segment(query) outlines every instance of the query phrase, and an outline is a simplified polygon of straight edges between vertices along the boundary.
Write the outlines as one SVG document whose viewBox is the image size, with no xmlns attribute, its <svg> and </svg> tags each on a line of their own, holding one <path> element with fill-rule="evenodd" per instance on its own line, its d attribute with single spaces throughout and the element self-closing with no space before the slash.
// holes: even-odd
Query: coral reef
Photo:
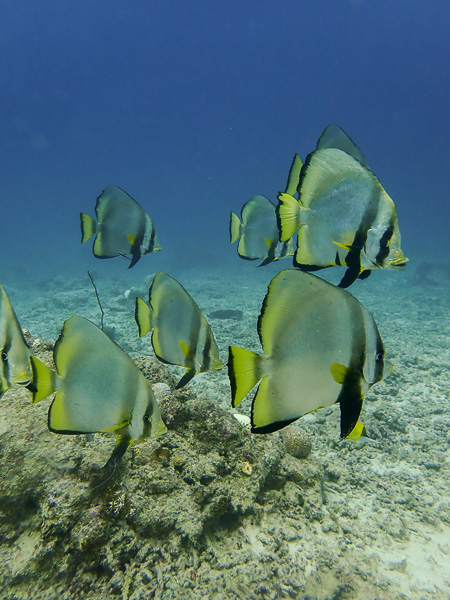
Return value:
<svg viewBox="0 0 450 600">
<path fill-rule="evenodd" d="M 293 424 L 285 428 L 280 432 L 287 452 L 292 456 L 303 459 L 307 458 L 310 454 L 312 450 L 312 444 L 311 437 L 302 429 L 297 424 Z"/>
</svg>

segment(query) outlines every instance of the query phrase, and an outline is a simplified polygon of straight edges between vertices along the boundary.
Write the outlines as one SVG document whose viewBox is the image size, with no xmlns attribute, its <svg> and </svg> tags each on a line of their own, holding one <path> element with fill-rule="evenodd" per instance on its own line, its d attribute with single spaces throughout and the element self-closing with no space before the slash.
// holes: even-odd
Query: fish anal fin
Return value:
<svg viewBox="0 0 450 600">
<path fill-rule="evenodd" d="M 253 352 L 239 347 L 229 346 L 228 372 L 231 384 L 232 398 L 232 406 L 236 407 L 251 390 L 262 377 L 262 363 L 264 357 Z"/>
</svg>

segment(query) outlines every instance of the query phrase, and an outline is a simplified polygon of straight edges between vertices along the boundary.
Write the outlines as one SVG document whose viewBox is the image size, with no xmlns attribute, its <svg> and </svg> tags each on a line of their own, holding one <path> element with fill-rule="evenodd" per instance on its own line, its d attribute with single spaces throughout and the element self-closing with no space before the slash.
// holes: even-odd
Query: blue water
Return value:
<svg viewBox="0 0 450 600">
<path fill-rule="evenodd" d="M 35 279 L 82 272 L 91 267 L 132 277 L 122 259 L 98 262 L 92 256 L 90 243 L 80 246 L 79 210 L 93 214 L 95 199 L 108 184 L 118 184 L 139 201 L 155 221 L 164 251 L 157 256 L 145 257 L 133 270 L 138 277 L 172 265 L 225 264 L 235 252 L 228 243 L 228 216 L 256 192 L 276 200 L 276 193 L 283 188 L 294 151 L 305 157 L 327 124 L 337 122 L 359 144 L 376 174 L 397 205 L 405 254 L 416 260 L 447 261 L 449 210 L 448 100 L 450 96 L 448 28 L 450 5 L 443 0 L 358 1 L 274 2 L 131 1 L 62 2 L 58 0 L 24 0 L 0 4 L 1 125 L 0 148 L 1 241 L 0 281 L 23 280 L 25 286 Z"/>
</svg>

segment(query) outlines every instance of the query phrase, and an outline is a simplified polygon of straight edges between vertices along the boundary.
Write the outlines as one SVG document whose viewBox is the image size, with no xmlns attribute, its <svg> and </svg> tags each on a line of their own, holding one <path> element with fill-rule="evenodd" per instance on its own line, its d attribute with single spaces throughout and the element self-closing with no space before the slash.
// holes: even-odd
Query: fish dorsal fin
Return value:
<svg viewBox="0 0 450 600">
<path fill-rule="evenodd" d="M 345 131 L 334 123 L 325 128 L 317 143 L 316 150 L 327 148 L 336 148 L 344 151 L 351 155 L 363 165 L 368 168 L 369 168 L 366 158 L 360 149 Z"/>
<path fill-rule="evenodd" d="M 240 237 L 242 224 L 239 217 L 236 213 L 232 212 L 230 214 L 230 223 L 229 227 L 230 237 L 230 243 L 234 243 Z"/>
<path fill-rule="evenodd" d="M 291 238 L 299 228 L 301 224 L 300 217 L 300 206 L 298 201 L 291 195 L 284 193 L 280 193 L 278 196 L 277 217 L 280 234 L 280 242 L 286 242 Z"/>
<path fill-rule="evenodd" d="M 303 164 L 298 154 L 295 154 L 291 165 L 286 186 L 285 193 L 292 196 L 298 191 L 298 187 L 300 178 L 300 174 Z"/>
<path fill-rule="evenodd" d="M 140 298 L 136 296 L 135 303 L 135 320 L 138 327 L 139 337 L 143 337 L 154 327 L 152 309 Z"/>
</svg>

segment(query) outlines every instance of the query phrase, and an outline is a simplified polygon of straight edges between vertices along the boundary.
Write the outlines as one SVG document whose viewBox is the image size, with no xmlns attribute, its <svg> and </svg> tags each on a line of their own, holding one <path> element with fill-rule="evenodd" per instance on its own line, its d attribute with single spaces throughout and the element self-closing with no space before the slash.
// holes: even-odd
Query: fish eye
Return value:
<svg viewBox="0 0 450 600">
<path fill-rule="evenodd" d="M 149 423 L 150 421 L 150 417 L 149 415 L 145 415 L 143 416 L 143 420 L 145 423 Z"/>
<path fill-rule="evenodd" d="M 384 356 L 382 352 L 379 352 L 376 356 L 376 360 L 377 362 L 382 360 Z"/>
<path fill-rule="evenodd" d="M 3 362 L 7 362 L 8 360 L 8 356 L 6 352 L 2 352 L 1 355 L 1 359 Z"/>
</svg>

